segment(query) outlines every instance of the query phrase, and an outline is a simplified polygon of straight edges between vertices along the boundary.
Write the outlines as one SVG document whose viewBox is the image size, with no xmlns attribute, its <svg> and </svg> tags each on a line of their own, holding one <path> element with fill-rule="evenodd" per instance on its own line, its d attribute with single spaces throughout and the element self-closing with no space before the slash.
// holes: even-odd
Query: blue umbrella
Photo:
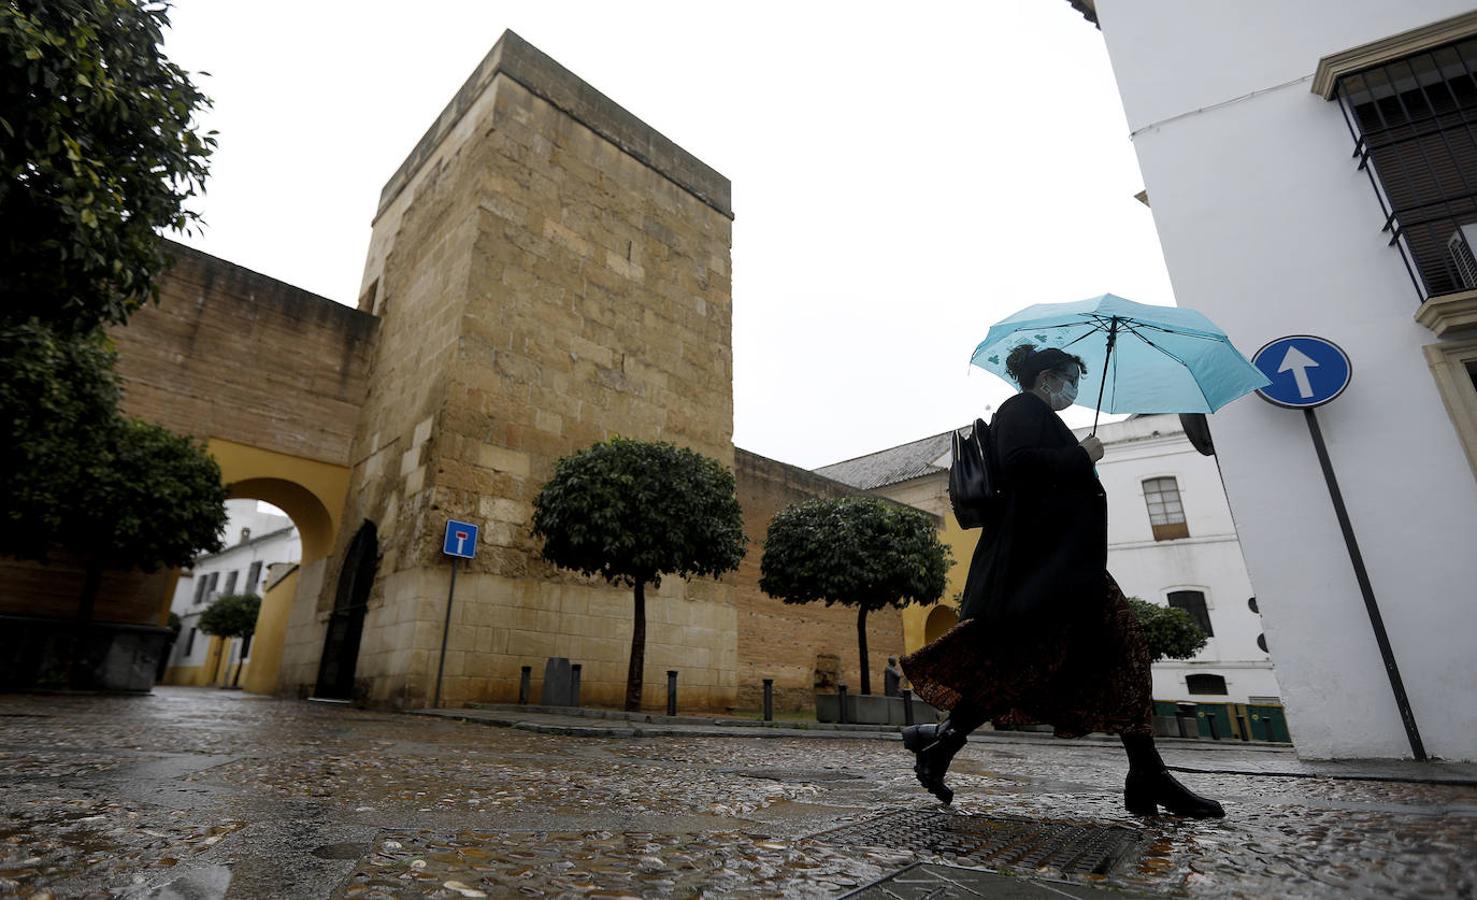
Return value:
<svg viewBox="0 0 1477 900">
<path fill-rule="evenodd" d="M 1271 382 L 1234 347 L 1225 333 L 1199 312 L 1185 308 L 1149 306 L 1106 294 L 1082 302 L 1033 305 L 992 326 L 971 357 L 971 363 L 1013 382 L 1005 368 L 1006 357 L 1018 344 L 1029 343 L 1040 349 L 1054 347 L 1082 358 L 1090 373 L 1083 379 L 1088 385 L 1097 380 L 1097 413 L 1211 413 L 1239 397 Z"/>
</svg>

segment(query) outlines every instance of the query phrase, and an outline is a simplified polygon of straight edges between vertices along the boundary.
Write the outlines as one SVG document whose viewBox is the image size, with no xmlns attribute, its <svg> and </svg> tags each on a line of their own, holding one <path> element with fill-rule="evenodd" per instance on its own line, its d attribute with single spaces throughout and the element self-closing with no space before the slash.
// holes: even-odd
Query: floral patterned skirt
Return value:
<svg viewBox="0 0 1477 900">
<path fill-rule="evenodd" d="M 900 662 L 917 696 L 936 708 L 954 711 L 974 721 L 970 727 L 989 720 L 998 726 L 1050 723 L 1058 737 L 1069 738 L 1096 732 L 1151 735 L 1152 684 L 1149 653 L 1139 623 L 1115 581 L 1108 575 L 1103 602 L 1083 604 L 1080 616 L 1058 618 L 1033 631 L 992 631 L 977 619 L 966 620 Z"/>
</svg>

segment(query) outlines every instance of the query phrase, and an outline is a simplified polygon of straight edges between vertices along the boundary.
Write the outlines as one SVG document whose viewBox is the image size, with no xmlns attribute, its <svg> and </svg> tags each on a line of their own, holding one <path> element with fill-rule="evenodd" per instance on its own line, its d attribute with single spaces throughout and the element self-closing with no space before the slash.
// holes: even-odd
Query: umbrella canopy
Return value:
<svg viewBox="0 0 1477 900">
<path fill-rule="evenodd" d="M 1050 346 L 1081 357 L 1088 368 L 1079 397 L 1083 406 L 1099 396 L 1098 412 L 1121 413 L 1211 413 L 1245 394 L 1271 382 L 1236 349 L 1225 334 L 1204 315 L 1191 309 L 1140 304 L 1109 294 L 1081 302 L 1033 305 L 994 325 L 972 355 L 971 362 L 1013 383 L 1005 368 L 1006 357 L 1018 344 L 1029 343 L 1042 350 Z"/>
</svg>

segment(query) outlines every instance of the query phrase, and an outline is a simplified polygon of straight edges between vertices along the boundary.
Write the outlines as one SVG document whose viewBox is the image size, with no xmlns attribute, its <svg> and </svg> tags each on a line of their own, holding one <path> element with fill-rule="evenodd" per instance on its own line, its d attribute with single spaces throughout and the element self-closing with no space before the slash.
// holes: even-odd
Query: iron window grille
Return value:
<svg viewBox="0 0 1477 900">
<path fill-rule="evenodd" d="M 1420 299 L 1477 288 L 1477 247 L 1462 239 L 1462 225 L 1477 225 L 1477 40 L 1468 38 L 1341 77 L 1334 90 L 1355 144 L 1353 156 L 1369 178 L 1385 216 L 1383 229 L 1397 248 Z"/>
<path fill-rule="evenodd" d="M 1207 637 L 1213 637 L 1214 633 L 1211 623 L 1206 600 L 1204 594 L 1198 591 L 1173 591 L 1168 594 L 1167 600 L 1169 607 L 1185 611 Z"/>
<path fill-rule="evenodd" d="M 1216 674 L 1191 674 L 1186 676 L 1186 682 L 1188 693 L 1195 695 L 1227 695 L 1227 685 L 1224 677 Z"/>
</svg>

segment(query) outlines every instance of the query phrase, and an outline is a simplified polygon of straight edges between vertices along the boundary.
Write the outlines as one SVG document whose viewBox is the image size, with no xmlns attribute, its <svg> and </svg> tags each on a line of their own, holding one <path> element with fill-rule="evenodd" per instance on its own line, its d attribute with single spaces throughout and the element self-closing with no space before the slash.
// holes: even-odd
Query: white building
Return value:
<svg viewBox="0 0 1477 900">
<path fill-rule="evenodd" d="M 1097 470 L 1109 499 L 1109 568 L 1126 595 L 1186 610 L 1208 636 L 1205 648 L 1190 660 L 1164 660 L 1153 666 L 1155 700 L 1250 704 L 1280 704 L 1280 691 L 1263 635 L 1261 618 L 1215 458 L 1198 452 L 1188 439 L 1177 415 L 1139 416 L 1098 428 L 1106 453 Z M 1091 429 L 1078 430 L 1079 440 Z"/>
<path fill-rule="evenodd" d="M 1189 660 L 1163 660 L 1153 666 L 1153 699 L 1165 703 L 1280 705 L 1280 690 L 1262 636 L 1261 620 L 1215 459 L 1197 452 L 1176 415 L 1155 415 L 1102 425 L 1097 432 L 1106 449 L 1097 469 L 1108 497 L 1109 568 L 1126 594 L 1161 605 L 1184 608 L 1210 637 L 1201 652 Z M 979 530 L 962 532 L 952 518 L 947 493 L 950 435 L 945 433 L 816 470 L 819 474 L 944 516 L 946 541 L 955 549 L 956 565 L 950 574 L 950 594 L 961 590 Z M 905 627 L 918 627 L 927 619 L 904 612 Z M 922 645 L 923 635 L 909 635 L 908 646 Z M 1260 723 L 1248 726 L 1253 738 L 1261 738 Z M 1296 740 L 1297 721 L 1290 723 Z"/>
<path fill-rule="evenodd" d="M 298 532 L 288 517 L 259 511 L 256 500 L 227 500 L 228 520 L 224 537 L 226 548 L 220 552 L 198 558 L 190 571 L 181 574 L 170 610 L 182 619 L 180 635 L 171 652 L 167 682 L 192 684 L 209 683 L 216 673 L 200 669 L 209 662 L 211 641 L 198 630 L 199 617 L 216 598 L 229 594 L 264 594 L 275 565 L 301 562 L 301 546 Z M 237 663 L 241 642 L 233 641 L 228 664 Z"/>
<path fill-rule="evenodd" d="M 1361 586 L 1304 414 L 1245 397 L 1211 418 L 1216 447 L 1300 754 L 1312 757 L 1413 757 L 1477 759 L 1477 552 L 1477 262 L 1458 236 L 1477 216 L 1477 18 L 1471 0 L 1310 0 L 1306 2 L 1146 3 L 1129 0 L 1074 0 L 1101 29 L 1113 65 L 1175 294 L 1180 304 L 1202 310 L 1249 351 L 1285 334 L 1318 334 L 1343 346 L 1355 370 L 1349 390 L 1316 413 L 1369 580 Z M 1366 607 L 1366 592 L 1379 606 L 1410 714 L 1403 716 Z"/>
</svg>

